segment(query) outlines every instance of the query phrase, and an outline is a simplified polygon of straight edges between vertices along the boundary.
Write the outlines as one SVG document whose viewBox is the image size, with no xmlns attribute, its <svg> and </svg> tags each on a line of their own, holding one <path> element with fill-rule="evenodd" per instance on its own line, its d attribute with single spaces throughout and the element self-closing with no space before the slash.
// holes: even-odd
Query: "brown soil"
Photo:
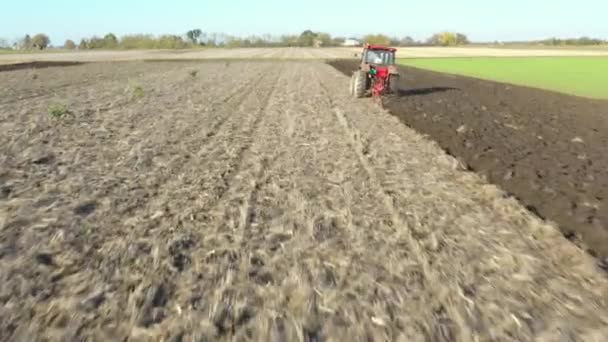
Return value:
<svg viewBox="0 0 608 342">
<path fill-rule="evenodd" d="M 608 281 L 589 256 L 566 240 L 553 226 L 544 223 L 473 173 L 460 170 L 455 159 L 366 99 L 353 101 L 347 92 L 349 79 L 324 63 L 98 63 L 72 67 L 0 72 L 0 341 L 461 341 L 509 341 L 604 340 L 608 333 Z M 61 117 L 49 115 L 48 107 L 57 103 L 65 105 L 68 111 Z"/>
<path fill-rule="evenodd" d="M 4 64 L 0 65 L 0 72 L 6 71 L 10 71 L 26 69 L 38 69 L 52 67 L 60 67 L 80 65 L 85 64 L 82 62 L 70 62 L 62 61 L 52 62 L 41 61 L 37 62 L 31 62 L 8 64 Z"/>
<path fill-rule="evenodd" d="M 606 148 L 608 141 L 608 101 L 592 100 L 536 89 L 403 67 L 400 95 L 386 98 L 385 106 L 406 124 L 433 139 L 448 153 L 457 157 L 469 167 L 520 200 L 531 211 L 540 217 L 557 223 L 565 235 L 593 254 L 604 258 L 608 257 L 608 154 Z M 345 74 L 350 74 L 356 66 L 355 60 L 331 63 Z"/>
</svg>

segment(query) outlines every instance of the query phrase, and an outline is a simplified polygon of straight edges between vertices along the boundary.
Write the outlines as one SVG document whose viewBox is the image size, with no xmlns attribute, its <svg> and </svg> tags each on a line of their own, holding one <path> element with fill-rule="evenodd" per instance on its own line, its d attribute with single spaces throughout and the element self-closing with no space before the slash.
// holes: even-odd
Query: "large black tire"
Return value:
<svg viewBox="0 0 608 342">
<path fill-rule="evenodd" d="M 395 74 L 393 74 L 389 76 L 389 81 L 390 93 L 393 94 L 398 94 L 399 90 L 399 82 L 400 78 L 399 75 Z"/>
<path fill-rule="evenodd" d="M 351 93 L 354 97 L 359 98 L 361 98 L 365 96 L 366 88 L 367 76 L 365 72 L 360 70 L 354 72 L 351 79 Z"/>
</svg>

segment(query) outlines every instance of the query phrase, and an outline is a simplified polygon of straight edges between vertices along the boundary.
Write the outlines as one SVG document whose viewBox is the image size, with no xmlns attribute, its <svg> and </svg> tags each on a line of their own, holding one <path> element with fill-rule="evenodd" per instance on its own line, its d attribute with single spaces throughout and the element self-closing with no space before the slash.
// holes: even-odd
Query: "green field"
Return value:
<svg viewBox="0 0 608 342">
<path fill-rule="evenodd" d="M 608 99 L 608 57 L 519 57 L 479 58 L 440 58 L 418 59 L 400 59 L 399 63 L 405 65 L 453 74 L 462 75 L 508 83 L 534 87 L 591 98 Z"/>
</svg>

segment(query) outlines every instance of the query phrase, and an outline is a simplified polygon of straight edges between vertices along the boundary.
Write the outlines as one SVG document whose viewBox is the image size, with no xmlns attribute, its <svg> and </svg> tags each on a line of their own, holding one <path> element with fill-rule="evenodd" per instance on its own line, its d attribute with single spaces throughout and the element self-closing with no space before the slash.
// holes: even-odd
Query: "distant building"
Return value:
<svg viewBox="0 0 608 342">
<path fill-rule="evenodd" d="M 350 38 L 348 39 L 346 39 L 342 45 L 342 46 L 349 47 L 353 47 L 360 46 L 361 44 L 358 40 Z"/>
</svg>

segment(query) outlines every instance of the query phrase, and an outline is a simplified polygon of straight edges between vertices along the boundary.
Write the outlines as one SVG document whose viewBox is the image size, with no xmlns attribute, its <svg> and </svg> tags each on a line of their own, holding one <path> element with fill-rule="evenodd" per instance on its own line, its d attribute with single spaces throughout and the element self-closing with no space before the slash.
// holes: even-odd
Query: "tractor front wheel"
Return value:
<svg viewBox="0 0 608 342">
<path fill-rule="evenodd" d="M 361 98 L 365 96 L 366 88 L 367 76 L 365 72 L 360 70 L 354 72 L 351 79 L 351 92 L 353 96 L 357 98 Z"/>
<path fill-rule="evenodd" d="M 389 81 L 390 93 L 395 94 L 397 94 L 399 91 L 399 79 L 400 79 L 399 75 L 395 74 L 391 74 L 389 77 Z"/>
</svg>

